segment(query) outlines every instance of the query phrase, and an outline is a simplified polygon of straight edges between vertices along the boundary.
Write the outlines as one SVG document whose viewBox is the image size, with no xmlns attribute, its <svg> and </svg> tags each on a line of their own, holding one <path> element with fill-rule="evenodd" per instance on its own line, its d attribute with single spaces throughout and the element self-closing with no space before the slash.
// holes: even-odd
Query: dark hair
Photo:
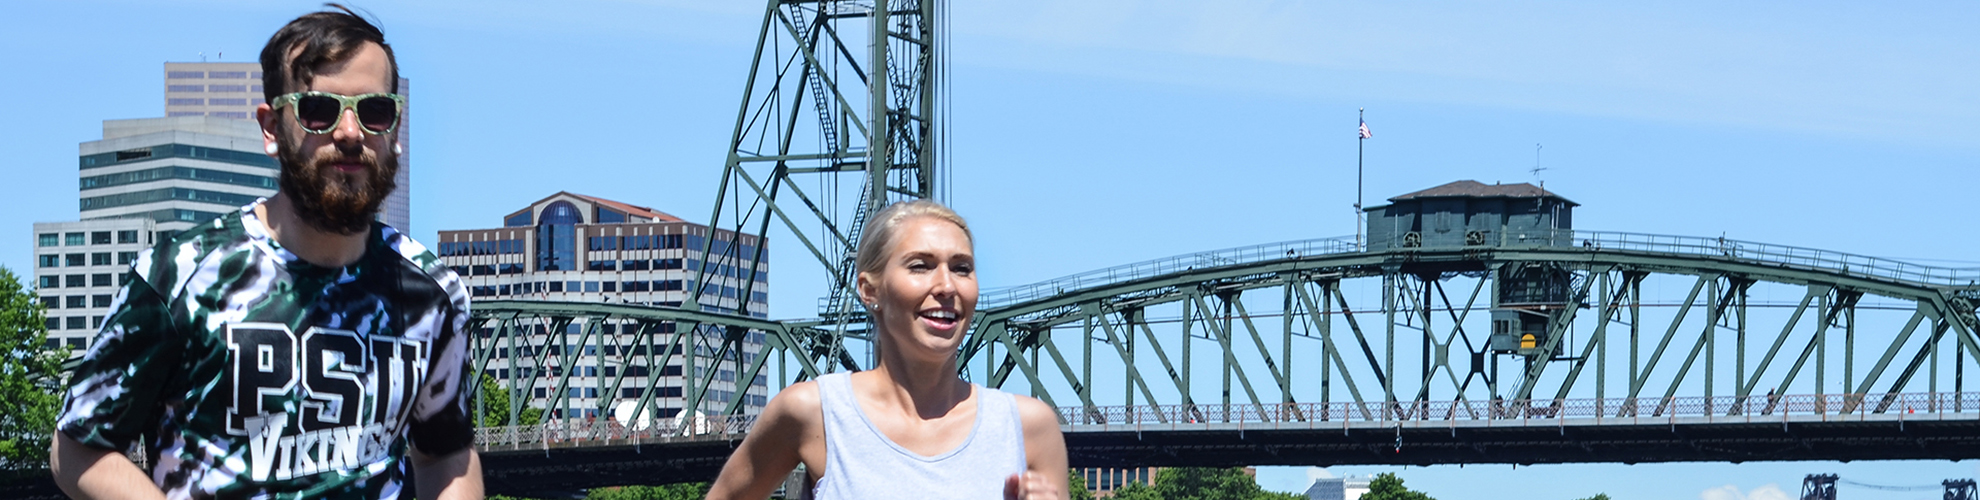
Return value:
<svg viewBox="0 0 1980 500">
<path fill-rule="evenodd" d="M 306 14 L 290 22 L 275 33 L 264 47 L 259 58 L 263 73 L 265 102 L 273 101 L 277 97 L 307 86 L 314 78 L 316 68 L 348 60 L 366 42 L 375 43 L 383 49 L 391 66 L 390 87 L 393 93 L 398 93 L 399 73 L 392 47 L 386 43 L 381 30 L 342 4 L 328 3 L 328 10 Z"/>
</svg>

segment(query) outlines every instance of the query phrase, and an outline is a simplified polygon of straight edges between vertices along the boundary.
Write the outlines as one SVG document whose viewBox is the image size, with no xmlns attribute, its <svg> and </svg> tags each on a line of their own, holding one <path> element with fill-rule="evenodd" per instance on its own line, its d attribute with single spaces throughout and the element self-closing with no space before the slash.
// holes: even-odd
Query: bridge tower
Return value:
<svg viewBox="0 0 1980 500">
<path fill-rule="evenodd" d="M 1836 483 L 1839 477 L 1835 474 L 1811 474 L 1804 478 L 1800 500 L 1836 500 Z"/>
<path fill-rule="evenodd" d="M 1519 355 L 1530 372 L 1533 365 L 1555 360 L 1563 354 L 1565 332 L 1573 310 L 1584 306 L 1585 297 L 1574 297 L 1579 282 L 1587 277 L 1559 263 L 1530 262 L 1511 265 L 1486 264 L 1489 249 L 1509 245 L 1572 246 L 1572 210 L 1579 204 L 1529 183 L 1486 185 L 1470 180 L 1463 180 L 1389 198 L 1390 204 L 1366 208 L 1370 251 L 1431 247 L 1475 249 L 1476 259 L 1432 264 L 1404 261 L 1384 265 L 1386 286 L 1393 294 L 1422 295 L 1415 310 L 1404 315 L 1421 314 L 1426 325 L 1430 321 L 1431 283 L 1455 275 L 1489 276 L 1494 286 L 1491 296 L 1491 332 L 1485 349 L 1472 353 L 1476 360 L 1491 355 L 1494 368 L 1500 355 Z M 1480 362 L 1471 369 L 1493 387 L 1498 383 Z M 1532 387 L 1521 387 L 1515 397 L 1527 398 Z M 1408 308 L 1409 300 L 1392 301 Z"/>
<path fill-rule="evenodd" d="M 826 371 L 857 366 L 841 345 L 849 332 L 856 338 L 866 322 L 853 293 L 854 252 L 868 216 L 892 201 L 945 197 L 939 154 L 944 139 L 942 127 L 945 0 L 770 0 L 765 3 L 763 19 L 709 225 L 762 238 L 789 235 L 809 251 L 828 276 L 829 291 L 818 307 L 825 338 L 804 338 L 791 351 L 826 361 Z M 686 307 L 695 308 L 709 285 L 736 280 L 746 296 L 753 276 L 723 277 L 704 261 Z"/>
</svg>

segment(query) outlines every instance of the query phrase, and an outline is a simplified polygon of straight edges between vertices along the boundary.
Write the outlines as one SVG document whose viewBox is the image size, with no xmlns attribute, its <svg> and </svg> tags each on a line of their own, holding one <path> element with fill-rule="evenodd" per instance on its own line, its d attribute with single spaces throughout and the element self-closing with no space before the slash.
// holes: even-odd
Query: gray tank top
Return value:
<svg viewBox="0 0 1980 500">
<path fill-rule="evenodd" d="M 812 496 L 813 500 L 870 499 L 1002 499 L 1007 477 L 1026 471 L 1022 424 L 1011 394 L 975 385 L 977 409 L 973 430 L 959 447 L 936 456 L 922 456 L 893 442 L 877 429 L 857 406 L 848 373 L 834 373 L 818 378 L 826 435 L 827 460 L 824 474 L 817 483 Z"/>
</svg>

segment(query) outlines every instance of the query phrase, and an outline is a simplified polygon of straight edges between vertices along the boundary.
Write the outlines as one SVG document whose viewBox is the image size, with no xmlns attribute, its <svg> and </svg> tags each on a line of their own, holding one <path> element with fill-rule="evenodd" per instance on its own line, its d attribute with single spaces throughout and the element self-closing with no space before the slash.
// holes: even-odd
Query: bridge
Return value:
<svg viewBox="0 0 1980 500">
<path fill-rule="evenodd" d="M 984 293 L 962 352 L 961 374 L 974 382 L 1036 396 L 1058 407 L 1074 466 L 1178 466 L 1920 459 L 1970 458 L 1980 435 L 1980 394 L 1963 387 L 1964 370 L 1980 358 L 1975 332 L 1980 270 L 1940 268 L 1836 252 L 1733 240 L 1580 230 L 1505 232 L 1492 241 L 1444 245 L 1331 238 L 1233 248 L 1125 265 Z M 595 485 L 707 480 L 747 431 L 753 416 L 734 412 L 626 422 L 609 419 L 481 429 L 491 491 L 566 491 Z M 680 325 L 670 342 L 691 343 L 744 380 L 775 369 L 778 386 L 864 365 L 865 332 L 833 333 L 826 319 L 779 321 L 634 305 L 477 301 L 476 316 L 490 326 L 484 347 L 522 323 L 585 325 L 583 339 L 604 352 L 632 352 L 640 333 L 590 333 L 607 320 Z M 594 360 L 605 366 L 660 366 L 694 359 L 675 348 Z M 751 332 L 764 334 L 761 355 L 744 357 L 741 345 Z M 1531 296 L 1536 275 L 1557 286 L 1552 298 Z M 625 376 L 599 392 L 620 395 Z M 1543 330 L 1524 325 L 1518 317 L 1535 317 Z M 712 384 L 714 369 L 693 384 Z"/>
</svg>

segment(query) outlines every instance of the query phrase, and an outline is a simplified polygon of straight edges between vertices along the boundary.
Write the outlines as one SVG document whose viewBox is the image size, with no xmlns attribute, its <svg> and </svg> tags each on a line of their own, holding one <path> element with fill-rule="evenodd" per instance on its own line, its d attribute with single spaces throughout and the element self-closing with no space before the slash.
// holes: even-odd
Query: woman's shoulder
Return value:
<svg viewBox="0 0 1980 500">
<path fill-rule="evenodd" d="M 802 422 L 809 422 L 820 418 L 821 398 L 819 385 L 816 379 L 794 384 L 780 390 L 766 405 L 763 411 L 764 416 L 773 419 L 789 419 Z"/>
<path fill-rule="evenodd" d="M 1039 399 L 1024 395 L 1004 391 L 1000 389 L 977 385 L 980 391 L 994 391 L 1008 396 L 1017 415 L 1026 428 L 1045 427 L 1057 428 L 1059 424 L 1056 410 Z"/>
</svg>

